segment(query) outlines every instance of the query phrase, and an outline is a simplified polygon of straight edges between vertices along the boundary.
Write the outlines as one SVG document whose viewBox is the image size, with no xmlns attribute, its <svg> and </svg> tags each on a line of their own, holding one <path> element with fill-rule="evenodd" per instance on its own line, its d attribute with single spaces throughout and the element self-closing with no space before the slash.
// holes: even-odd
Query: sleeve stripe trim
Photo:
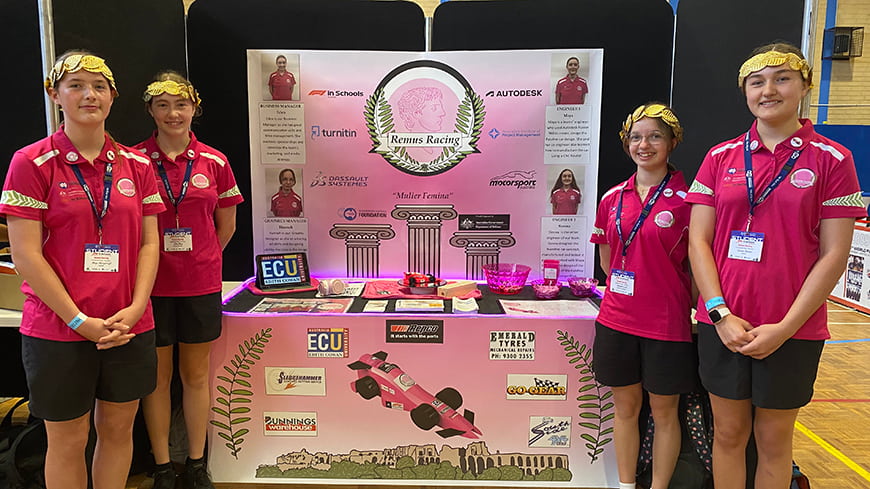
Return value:
<svg viewBox="0 0 870 489">
<path fill-rule="evenodd" d="M 727 144 L 726 144 L 712 151 L 711 152 L 711 156 L 714 156 L 722 152 L 738 147 L 742 146 L 743 142 L 735 142 Z"/>
<path fill-rule="evenodd" d="M 25 195 L 13 190 L 4 190 L 0 196 L 0 205 L 7 205 L 17 207 L 27 207 L 39 210 L 44 210 L 48 209 L 47 203 Z"/>
<path fill-rule="evenodd" d="M 835 148 L 833 146 L 818 142 L 811 142 L 812 145 L 817 147 L 822 150 L 828 152 L 834 156 L 838 161 L 842 161 L 845 157 L 844 155 Z"/>
<path fill-rule="evenodd" d="M 223 193 L 218 196 L 219 199 L 227 198 L 236 196 L 240 196 L 241 194 L 237 186 L 235 186 Z"/>
<path fill-rule="evenodd" d="M 209 153 L 205 152 L 201 152 L 200 154 L 205 157 L 211 159 L 216 162 L 222 167 L 226 165 L 226 161 L 219 157 L 219 156 Z"/>
<path fill-rule="evenodd" d="M 33 160 L 34 164 L 40 166 L 50 159 L 58 155 L 61 152 L 57 149 L 53 149 L 53 150 L 38 157 Z"/>
</svg>

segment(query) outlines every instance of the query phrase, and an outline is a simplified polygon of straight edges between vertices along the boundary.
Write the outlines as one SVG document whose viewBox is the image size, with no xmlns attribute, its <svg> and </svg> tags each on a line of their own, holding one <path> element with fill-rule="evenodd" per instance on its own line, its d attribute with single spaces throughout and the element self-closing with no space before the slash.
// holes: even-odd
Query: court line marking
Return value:
<svg viewBox="0 0 870 489">
<path fill-rule="evenodd" d="M 796 429 L 805 435 L 824 449 L 844 464 L 866 480 L 870 482 L 870 473 L 820 437 L 810 430 L 800 422 L 796 421 L 795 424 Z"/>
</svg>

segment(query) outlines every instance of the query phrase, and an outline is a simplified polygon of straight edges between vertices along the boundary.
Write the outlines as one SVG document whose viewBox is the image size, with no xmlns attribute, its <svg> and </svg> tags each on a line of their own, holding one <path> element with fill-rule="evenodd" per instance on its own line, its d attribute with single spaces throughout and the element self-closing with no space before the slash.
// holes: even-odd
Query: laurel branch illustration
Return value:
<svg viewBox="0 0 870 489">
<path fill-rule="evenodd" d="M 252 376 L 249 371 L 264 351 L 265 346 L 271 337 L 271 328 L 265 328 L 249 339 L 238 345 L 239 351 L 230 361 L 231 367 L 224 364 L 223 368 L 230 376 L 218 375 L 217 379 L 228 385 L 217 385 L 216 390 L 221 394 L 215 398 L 216 405 L 211 408 L 213 412 L 226 421 L 214 419 L 209 422 L 218 428 L 217 434 L 226 441 L 225 446 L 229 449 L 232 456 L 237 459 L 246 435 L 250 430 L 239 426 L 251 420 L 249 415 L 251 408 L 243 404 L 251 404 L 253 394 L 249 380 Z"/>
<path fill-rule="evenodd" d="M 475 150 L 461 150 L 451 147 L 444 147 L 441 153 L 432 162 L 420 162 L 408 155 L 405 147 L 399 147 L 392 149 L 380 145 L 380 138 L 384 137 L 393 130 L 395 126 L 391 107 L 387 101 L 382 88 L 377 90 L 367 99 L 364 111 L 364 116 L 369 135 L 375 146 L 375 151 L 396 167 L 412 172 L 439 173 L 448 169 L 458 163 Z M 485 106 L 481 97 L 469 88 L 458 107 L 455 130 L 463 136 L 469 138 L 468 146 L 473 148 L 479 140 L 485 114 Z"/>
<path fill-rule="evenodd" d="M 613 394 L 602 385 L 595 381 L 592 371 L 591 360 L 592 349 L 581 343 L 566 331 L 557 331 L 557 339 L 563 347 L 569 363 L 579 370 L 580 375 L 577 401 L 580 409 L 579 417 L 584 420 L 577 424 L 593 433 L 584 432 L 579 436 L 586 442 L 585 447 L 589 450 L 587 454 L 590 458 L 590 463 L 594 463 L 604 450 L 603 446 L 612 441 L 613 426 L 603 428 L 604 424 L 614 418 L 613 410 L 614 404 L 609 400 Z"/>
</svg>

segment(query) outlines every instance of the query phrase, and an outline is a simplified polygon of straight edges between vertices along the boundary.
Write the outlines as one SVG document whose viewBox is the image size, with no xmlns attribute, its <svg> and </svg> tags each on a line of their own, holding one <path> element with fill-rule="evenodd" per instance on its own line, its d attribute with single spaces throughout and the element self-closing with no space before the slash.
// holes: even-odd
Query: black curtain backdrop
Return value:
<svg viewBox="0 0 870 489">
<path fill-rule="evenodd" d="M 164 69 L 173 69 L 185 75 L 185 44 L 183 3 L 179 0 L 54 0 L 52 5 L 54 18 L 55 50 L 57 56 L 71 49 L 86 49 L 104 57 L 113 72 L 120 95 L 114 102 L 107 124 L 107 130 L 122 144 L 133 145 L 147 138 L 153 129 L 153 121 L 144 109 L 142 94 L 157 72 Z"/>
<path fill-rule="evenodd" d="M 775 40 L 786 40 L 800 48 L 804 2 L 800 0 L 755 1 L 739 0 L 724 2 L 717 0 L 683 0 L 678 5 L 673 105 L 686 130 L 685 141 L 675 152 L 674 160 L 689 179 L 693 178 L 709 148 L 717 143 L 734 137 L 748 129 L 753 120 L 737 82 L 738 70 L 754 48 Z"/>
<path fill-rule="evenodd" d="M 425 49 L 425 18 L 419 6 L 411 2 L 358 0 L 299 0 L 291 2 L 280 2 L 272 0 L 209 0 L 195 2 L 188 12 L 188 43 L 191 79 L 198 88 L 204 100 L 204 115 L 194 129 L 199 139 L 218 148 L 227 155 L 246 202 L 238 206 L 236 234 L 224 252 L 224 280 L 243 280 L 253 275 L 253 243 L 250 200 L 251 195 L 246 56 L 246 49 L 288 49 L 421 51 Z M 354 66 L 335 67 L 353 77 Z"/>
</svg>

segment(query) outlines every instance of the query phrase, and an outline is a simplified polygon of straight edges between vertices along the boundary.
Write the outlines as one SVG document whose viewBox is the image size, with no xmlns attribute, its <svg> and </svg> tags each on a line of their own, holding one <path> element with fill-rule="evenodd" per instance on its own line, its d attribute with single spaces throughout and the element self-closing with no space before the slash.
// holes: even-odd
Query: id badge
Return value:
<svg viewBox="0 0 870 489">
<path fill-rule="evenodd" d="M 612 292 L 629 296 L 633 296 L 634 292 L 635 274 L 629 271 L 613 269 L 611 272 L 610 281 L 610 287 L 607 292 L 613 291 Z"/>
<path fill-rule="evenodd" d="M 119 245 L 86 244 L 84 256 L 84 271 L 89 272 L 119 272 Z"/>
<path fill-rule="evenodd" d="M 728 258 L 745 261 L 760 262 L 764 240 L 764 233 L 749 232 L 741 231 L 732 231 L 729 244 L 728 253 Z"/>
<path fill-rule="evenodd" d="M 164 237 L 164 252 L 175 252 L 192 251 L 192 228 L 169 228 L 164 230 L 163 239 Z"/>
</svg>

